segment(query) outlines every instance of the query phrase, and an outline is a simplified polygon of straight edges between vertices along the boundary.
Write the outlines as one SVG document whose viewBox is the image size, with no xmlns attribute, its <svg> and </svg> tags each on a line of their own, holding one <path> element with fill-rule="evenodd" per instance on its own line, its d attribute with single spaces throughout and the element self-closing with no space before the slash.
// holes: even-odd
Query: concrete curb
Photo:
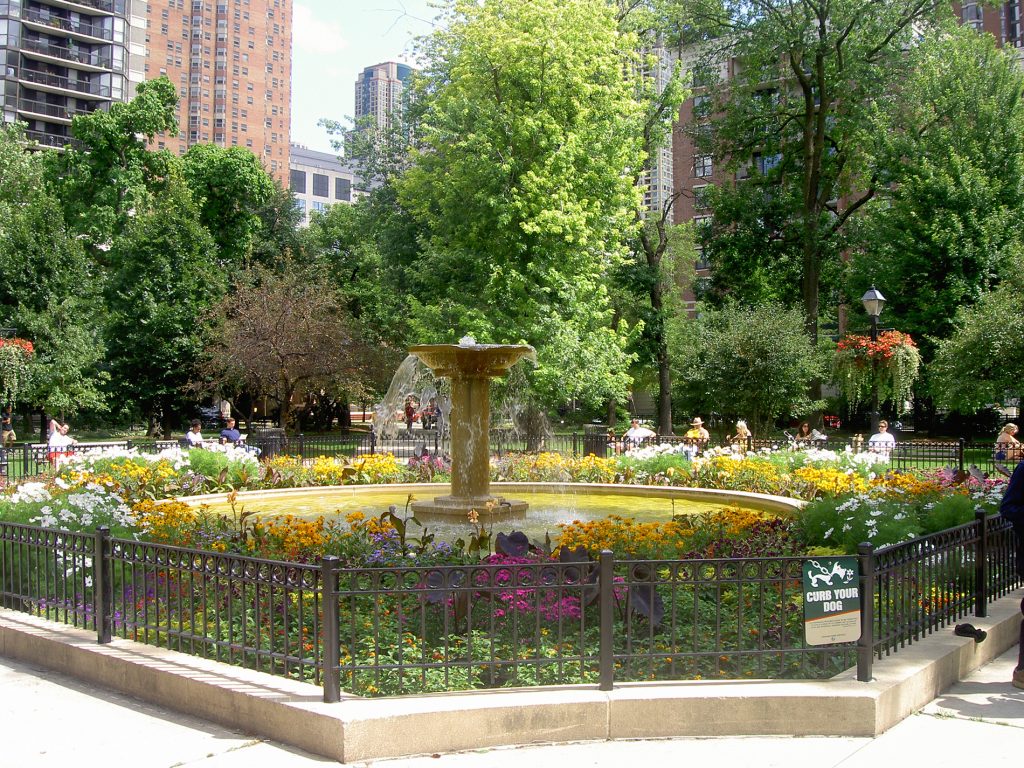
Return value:
<svg viewBox="0 0 1024 768">
<path fill-rule="evenodd" d="M 875 679 L 869 683 L 856 682 L 853 669 L 827 681 L 712 681 L 623 684 L 606 693 L 589 686 L 483 691 L 381 699 L 344 698 L 339 704 L 324 704 L 320 687 L 123 640 L 99 646 L 93 634 L 8 610 L 0 610 L 0 655 L 43 666 L 157 704 L 345 762 L 508 745 L 552 742 L 692 736 L 773 735 L 873 736 L 883 732 L 1018 642 L 1020 592 L 990 605 L 987 619 L 967 619 L 990 634 L 983 644 L 955 636 L 949 626 L 874 664 Z"/>
</svg>

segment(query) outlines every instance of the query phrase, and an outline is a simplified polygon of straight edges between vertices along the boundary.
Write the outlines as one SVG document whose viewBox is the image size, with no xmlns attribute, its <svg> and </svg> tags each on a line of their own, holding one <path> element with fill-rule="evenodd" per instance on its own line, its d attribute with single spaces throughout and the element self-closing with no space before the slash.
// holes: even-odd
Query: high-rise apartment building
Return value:
<svg viewBox="0 0 1024 768">
<path fill-rule="evenodd" d="M 355 88 L 355 101 L 354 116 L 358 122 L 360 118 L 369 115 L 373 117 L 376 125 L 381 129 L 391 125 L 391 114 L 401 114 L 403 107 L 403 99 L 408 83 L 414 71 L 410 66 L 395 62 L 385 62 L 364 69 L 357 77 Z"/>
<path fill-rule="evenodd" d="M 180 154 L 196 143 L 247 147 L 262 158 L 267 170 L 284 183 L 288 182 L 291 88 L 292 0 L 150 0 L 146 14 L 147 44 L 146 79 L 167 75 L 179 89 L 178 136 L 158 136 L 157 145 Z"/>
<path fill-rule="evenodd" d="M 45 146 L 60 147 L 69 142 L 71 120 L 74 115 L 109 108 L 110 103 L 131 98 L 135 86 L 143 79 L 145 48 L 144 18 L 146 2 L 136 0 L 0 0 L 0 106 L 4 123 L 19 121 L 27 124 L 29 137 Z"/>
</svg>

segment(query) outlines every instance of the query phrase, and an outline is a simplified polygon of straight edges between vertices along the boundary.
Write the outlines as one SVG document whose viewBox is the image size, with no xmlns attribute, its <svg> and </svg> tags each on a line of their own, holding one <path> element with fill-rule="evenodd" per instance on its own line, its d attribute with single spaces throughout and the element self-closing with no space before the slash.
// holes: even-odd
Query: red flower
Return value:
<svg viewBox="0 0 1024 768">
<path fill-rule="evenodd" d="M 31 356 L 34 352 L 34 347 L 32 342 L 28 340 L 19 338 L 0 338 L 0 347 L 17 347 L 22 349 L 27 356 Z"/>
</svg>

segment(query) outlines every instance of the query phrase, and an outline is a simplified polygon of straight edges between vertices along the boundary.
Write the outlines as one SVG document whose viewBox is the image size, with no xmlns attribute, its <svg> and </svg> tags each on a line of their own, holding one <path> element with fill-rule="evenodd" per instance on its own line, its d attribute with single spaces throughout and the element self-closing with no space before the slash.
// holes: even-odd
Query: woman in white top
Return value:
<svg viewBox="0 0 1024 768">
<path fill-rule="evenodd" d="M 51 464 L 55 465 L 62 459 L 72 455 L 71 447 L 75 444 L 75 440 L 68 435 L 69 427 L 67 424 L 61 425 L 53 419 L 53 427 L 48 439 L 48 448 L 47 457 Z"/>
<path fill-rule="evenodd" d="M 1013 423 L 1007 423 L 1002 429 L 995 442 L 994 458 L 998 461 L 1008 461 L 1019 462 L 1022 456 L 1021 444 L 1016 435 L 1018 431 L 1017 425 Z"/>
<path fill-rule="evenodd" d="M 204 439 L 201 433 L 201 422 L 197 419 L 193 419 L 190 424 L 190 429 L 185 433 L 185 438 L 190 448 L 191 447 L 198 448 L 203 447 Z"/>
</svg>

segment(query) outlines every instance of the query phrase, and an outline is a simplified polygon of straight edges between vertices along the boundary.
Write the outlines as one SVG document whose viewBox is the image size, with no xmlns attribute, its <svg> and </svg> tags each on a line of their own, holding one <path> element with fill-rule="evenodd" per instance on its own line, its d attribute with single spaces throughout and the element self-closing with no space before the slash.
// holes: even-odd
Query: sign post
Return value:
<svg viewBox="0 0 1024 768">
<path fill-rule="evenodd" d="M 861 632 L 860 617 L 859 564 L 856 557 L 820 557 L 804 561 L 802 568 L 805 633 L 805 640 L 809 646 L 858 641 Z"/>
</svg>

